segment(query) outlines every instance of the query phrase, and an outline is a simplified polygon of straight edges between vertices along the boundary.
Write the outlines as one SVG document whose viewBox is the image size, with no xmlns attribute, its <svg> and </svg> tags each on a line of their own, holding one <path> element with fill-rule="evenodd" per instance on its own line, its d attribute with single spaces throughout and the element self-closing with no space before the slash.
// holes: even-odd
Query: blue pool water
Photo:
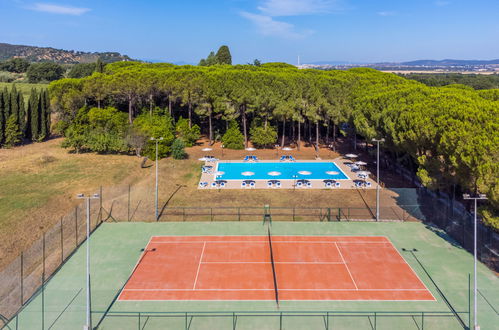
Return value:
<svg viewBox="0 0 499 330">
<path fill-rule="evenodd" d="M 269 180 L 273 179 L 280 180 L 307 179 L 315 180 L 324 179 L 342 180 L 349 179 L 335 163 L 331 162 L 245 162 L 218 162 L 217 172 L 224 172 L 224 174 L 217 176 L 218 179 L 225 180 Z M 243 175 L 244 172 L 253 172 L 255 175 Z M 271 175 L 270 172 L 279 172 L 279 175 Z M 329 174 L 325 172 L 336 172 L 339 174 Z M 299 173 L 305 171 L 311 173 Z"/>
</svg>

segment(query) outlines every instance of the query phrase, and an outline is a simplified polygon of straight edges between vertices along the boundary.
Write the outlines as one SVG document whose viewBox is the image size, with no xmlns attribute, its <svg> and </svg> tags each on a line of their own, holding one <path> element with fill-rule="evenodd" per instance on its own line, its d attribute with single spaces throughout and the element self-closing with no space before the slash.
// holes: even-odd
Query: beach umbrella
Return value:
<svg viewBox="0 0 499 330">
<path fill-rule="evenodd" d="M 356 161 L 355 164 L 360 166 L 364 166 L 368 164 L 367 163 L 363 161 Z"/>
<path fill-rule="evenodd" d="M 255 173 L 250 171 L 244 171 L 246 172 L 242 172 L 241 175 L 246 176 L 251 176 L 255 175 Z"/>
<path fill-rule="evenodd" d="M 245 149 L 247 151 L 254 151 L 257 149 L 250 147 Z"/>
<path fill-rule="evenodd" d="M 311 175 L 312 173 L 308 171 L 299 171 L 298 174 L 303 175 Z"/>
<path fill-rule="evenodd" d="M 326 171 L 326 174 L 331 175 L 337 175 L 341 173 L 337 171 L 336 171 Z"/>
<path fill-rule="evenodd" d="M 206 158 L 204 157 L 200 158 L 199 157 L 199 161 L 206 161 Z"/>
<path fill-rule="evenodd" d="M 212 151 L 213 149 L 208 147 L 206 148 L 204 148 L 201 150 L 206 152 L 207 151 Z"/>
<path fill-rule="evenodd" d="M 281 172 L 276 171 L 273 171 L 266 173 L 271 176 L 280 176 L 281 174 Z"/>
<path fill-rule="evenodd" d="M 350 158 L 356 158 L 359 156 L 355 154 L 346 154 L 345 157 Z"/>
<path fill-rule="evenodd" d="M 289 147 L 285 147 L 281 149 L 284 151 L 292 151 L 293 149 Z"/>
</svg>

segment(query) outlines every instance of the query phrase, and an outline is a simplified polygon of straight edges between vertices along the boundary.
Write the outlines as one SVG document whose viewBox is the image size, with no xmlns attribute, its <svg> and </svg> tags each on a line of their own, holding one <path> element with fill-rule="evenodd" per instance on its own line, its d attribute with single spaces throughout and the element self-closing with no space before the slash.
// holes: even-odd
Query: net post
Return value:
<svg viewBox="0 0 499 330">
<path fill-rule="evenodd" d="M 128 188 L 128 194 L 127 198 L 128 196 L 127 205 L 127 221 L 130 222 L 130 210 L 131 194 L 131 186 L 129 183 Z"/>
<path fill-rule="evenodd" d="M 280 325 L 279 329 L 282 330 L 282 318 L 283 316 L 281 311 L 280 314 Z"/>
<path fill-rule="evenodd" d="M 424 330 L 424 312 L 421 312 L 421 330 Z"/>
</svg>

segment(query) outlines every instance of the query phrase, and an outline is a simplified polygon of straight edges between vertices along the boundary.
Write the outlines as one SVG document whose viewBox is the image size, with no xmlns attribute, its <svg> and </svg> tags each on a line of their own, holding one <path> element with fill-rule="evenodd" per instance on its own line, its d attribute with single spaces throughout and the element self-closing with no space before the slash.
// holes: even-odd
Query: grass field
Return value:
<svg viewBox="0 0 499 330">
<path fill-rule="evenodd" d="M 462 329 L 469 325 L 468 313 L 470 309 L 468 276 L 472 271 L 473 264 L 471 255 L 445 238 L 444 234 L 421 223 L 309 223 L 273 222 L 272 227 L 273 235 L 295 235 L 368 236 L 375 235 L 386 236 L 394 245 L 435 297 L 436 301 L 395 302 L 363 301 L 282 301 L 279 307 L 271 301 L 115 301 L 98 329 L 145 329 L 186 328 L 186 321 L 190 329 L 233 329 L 233 316 L 238 315 L 235 329 L 280 329 L 280 321 L 283 329 L 325 329 L 327 323 L 330 329 Z M 156 235 L 266 235 L 266 227 L 260 222 L 228 222 L 221 223 L 192 222 L 188 223 L 104 223 L 91 237 L 91 257 L 93 326 L 97 325 L 126 281 L 151 236 Z M 43 293 L 39 293 L 9 325 L 10 329 L 28 329 L 39 328 L 43 322 L 46 327 L 52 329 L 79 329 L 85 322 L 85 243 L 48 283 Z M 479 263 L 479 323 L 483 329 L 493 329 L 499 321 L 496 309 L 499 303 L 499 281 L 496 275 Z M 404 252 L 403 248 L 408 249 L 416 248 L 417 252 Z M 306 317 L 300 315 L 313 312 L 322 312 Z M 451 312 L 451 308 L 456 312 L 463 323 Z M 323 318 L 327 311 L 331 314 L 327 319 Z M 280 320 L 279 313 L 285 316 Z"/>
</svg>

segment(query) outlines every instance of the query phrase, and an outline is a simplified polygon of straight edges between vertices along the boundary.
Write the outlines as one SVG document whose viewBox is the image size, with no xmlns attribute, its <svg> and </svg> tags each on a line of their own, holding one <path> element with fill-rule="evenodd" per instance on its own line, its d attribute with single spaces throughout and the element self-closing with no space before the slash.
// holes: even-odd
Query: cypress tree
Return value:
<svg viewBox="0 0 499 330">
<path fill-rule="evenodd" d="M 32 141 L 38 141 L 40 132 L 40 124 L 39 126 L 40 118 L 40 98 L 36 91 L 32 94 L 33 98 L 31 106 L 31 135 Z"/>
<path fill-rule="evenodd" d="M 39 141 L 43 141 L 47 136 L 47 127 L 46 123 L 47 113 L 45 97 L 45 93 L 42 91 L 40 92 L 39 103 L 39 114 L 38 112 L 39 120 L 38 118 L 39 126 L 39 134 L 38 139 Z"/>
<path fill-rule="evenodd" d="M 10 100 L 9 93 L 7 89 L 7 87 L 4 87 L 3 95 L 4 109 L 4 113 L 5 123 L 9 117 L 11 113 L 10 108 Z"/>
<path fill-rule="evenodd" d="M 18 102 L 19 112 L 18 121 L 19 127 L 22 133 L 24 138 L 24 133 L 26 128 L 25 125 L 26 117 L 25 119 L 26 111 L 24 101 L 24 95 L 20 92 L 18 92 Z"/>
<path fill-rule="evenodd" d="M 6 123 L 5 132 L 5 146 L 8 147 L 12 147 L 16 145 L 20 142 L 21 142 L 21 137 L 22 135 L 18 126 L 16 117 L 13 113 L 9 118 Z"/>
<path fill-rule="evenodd" d="M 0 145 L 1 147 L 4 137 L 5 122 L 4 111 L 4 106 L 3 91 L 0 91 Z"/>
<path fill-rule="evenodd" d="M 17 124 L 19 121 L 19 113 L 18 94 L 15 85 L 13 85 L 10 95 L 10 111 L 9 118 L 10 120 L 10 116 L 14 116 L 16 119 Z"/>
<path fill-rule="evenodd" d="M 44 104 L 45 114 L 44 119 L 45 131 L 46 133 L 45 138 L 47 138 L 50 136 L 51 120 L 50 101 L 47 89 L 43 91 L 44 99 Z"/>
<path fill-rule="evenodd" d="M 30 98 L 29 98 L 26 110 L 26 117 L 24 135 L 26 139 L 31 140 L 33 139 L 32 128 L 33 130 L 32 123 L 32 118 L 34 109 L 36 109 L 36 91 L 33 87 L 31 90 Z"/>
</svg>

